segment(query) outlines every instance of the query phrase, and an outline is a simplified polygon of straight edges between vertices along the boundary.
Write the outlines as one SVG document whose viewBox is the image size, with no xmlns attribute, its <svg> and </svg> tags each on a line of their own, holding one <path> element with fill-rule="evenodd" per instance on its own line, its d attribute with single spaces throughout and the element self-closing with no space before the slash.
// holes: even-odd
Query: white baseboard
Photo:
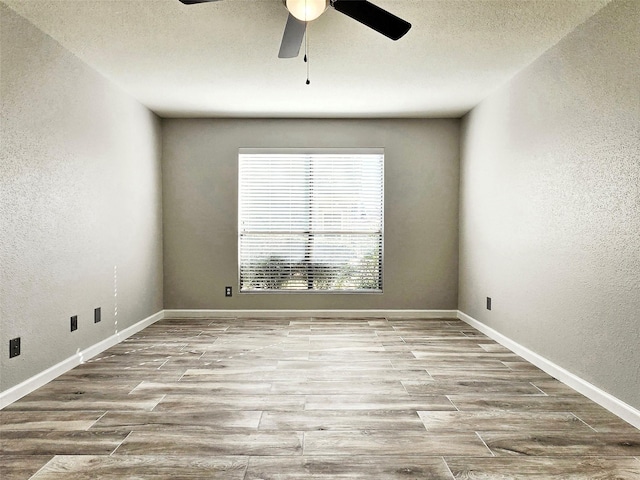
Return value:
<svg viewBox="0 0 640 480">
<path fill-rule="evenodd" d="M 458 318 L 491 338 L 552 376 L 616 415 L 635 427 L 640 429 L 640 411 L 558 365 L 533 351 L 523 346 L 490 327 L 458 310 Z"/>
<path fill-rule="evenodd" d="M 164 318 L 164 312 L 160 311 L 125 329 L 85 349 L 13 387 L 0 393 L 0 410 L 37 389 L 61 375 L 111 347 L 119 343 L 150 325 Z"/>
<path fill-rule="evenodd" d="M 182 309 L 166 309 L 163 317 L 168 319 L 187 318 L 260 318 L 291 317 L 360 318 L 383 317 L 391 318 L 432 319 L 440 318 L 449 319 L 456 319 L 458 311 L 454 310 L 360 310 L 204 310 Z"/>
</svg>

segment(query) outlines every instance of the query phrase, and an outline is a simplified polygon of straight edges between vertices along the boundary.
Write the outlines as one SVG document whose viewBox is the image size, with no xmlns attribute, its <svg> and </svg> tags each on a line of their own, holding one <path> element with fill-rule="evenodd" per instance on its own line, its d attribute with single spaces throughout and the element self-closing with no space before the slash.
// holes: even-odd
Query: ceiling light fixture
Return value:
<svg viewBox="0 0 640 480">
<path fill-rule="evenodd" d="M 287 9 L 293 16 L 299 20 L 306 22 L 312 21 L 318 18 L 327 8 L 329 4 L 329 0 L 286 0 L 285 3 Z"/>
</svg>

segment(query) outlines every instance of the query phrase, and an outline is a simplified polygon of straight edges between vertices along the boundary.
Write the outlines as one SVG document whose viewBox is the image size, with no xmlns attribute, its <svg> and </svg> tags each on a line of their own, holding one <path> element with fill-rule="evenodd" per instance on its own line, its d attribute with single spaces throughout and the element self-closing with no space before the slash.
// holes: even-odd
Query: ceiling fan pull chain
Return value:
<svg viewBox="0 0 640 480">
<path fill-rule="evenodd" d="M 308 34 L 309 30 L 308 28 L 309 24 L 307 23 L 305 30 L 305 49 L 304 62 L 306 63 L 307 73 L 306 85 L 309 85 L 311 83 L 309 77 L 310 66 L 309 47 L 309 39 Z"/>
</svg>

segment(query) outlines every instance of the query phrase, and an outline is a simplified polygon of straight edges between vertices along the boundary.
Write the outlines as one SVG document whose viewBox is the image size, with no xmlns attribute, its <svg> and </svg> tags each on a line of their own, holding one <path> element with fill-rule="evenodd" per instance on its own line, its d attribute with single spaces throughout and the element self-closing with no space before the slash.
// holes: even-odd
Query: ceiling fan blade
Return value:
<svg viewBox="0 0 640 480">
<path fill-rule="evenodd" d="M 178 0 L 182 3 L 186 5 L 191 5 L 195 4 L 213 2 L 218 1 L 220 0 Z"/>
<path fill-rule="evenodd" d="M 411 27 L 410 23 L 373 4 L 366 0 L 333 0 L 331 3 L 336 10 L 348 16 L 382 34 L 393 40 L 397 40 L 406 34 Z"/>
<path fill-rule="evenodd" d="M 306 31 L 306 23 L 295 18 L 293 15 L 289 14 L 283 35 L 278 57 L 281 58 L 293 58 L 297 57 Z"/>
</svg>

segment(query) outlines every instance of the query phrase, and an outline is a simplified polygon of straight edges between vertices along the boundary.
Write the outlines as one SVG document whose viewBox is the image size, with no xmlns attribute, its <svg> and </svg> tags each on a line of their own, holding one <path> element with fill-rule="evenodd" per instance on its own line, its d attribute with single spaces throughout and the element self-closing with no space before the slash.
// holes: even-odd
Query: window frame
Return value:
<svg viewBox="0 0 640 480">
<path fill-rule="evenodd" d="M 267 294 L 271 295 L 278 294 L 312 294 L 351 295 L 355 294 L 366 295 L 380 295 L 384 293 L 385 237 L 384 225 L 385 213 L 385 151 L 383 147 L 356 148 L 247 148 L 243 147 L 238 149 L 238 161 L 237 220 L 236 242 L 237 248 L 237 290 L 239 294 L 246 295 L 256 294 L 260 295 Z M 241 238 L 243 233 L 241 223 L 241 197 L 242 191 L 241 184 L 242 180 L 241 173 L 241 155 L 298 155 L 302 156 L 313 155 L 380 155 L 382 160 L 380 184 L 381 205 L 380 218 L 379 266 L 380 272 L 379 289 L 309 289 L 265 289 L 243 290 L 241 280 Z"/>
</svg>

